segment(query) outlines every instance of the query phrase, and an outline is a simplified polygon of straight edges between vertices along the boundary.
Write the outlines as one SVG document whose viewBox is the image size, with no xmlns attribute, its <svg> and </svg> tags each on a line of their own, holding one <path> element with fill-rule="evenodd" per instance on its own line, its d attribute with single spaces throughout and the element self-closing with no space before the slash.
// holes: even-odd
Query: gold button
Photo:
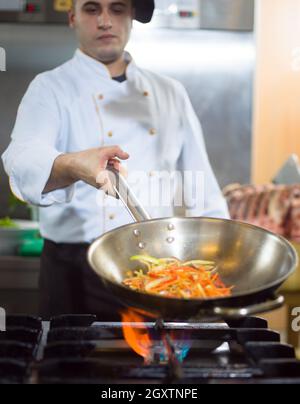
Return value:
<svg viewBox="0 0 300 404">
<path fill-rule="evenodd" d="M 104 98 L 103 94 L 100 94 L 98 97 L 99 100 L 103 100 Z"/>
<path fill-rule="evenodd" d="M 149 92 L 148 91 L 144 91 L 143 94 L 143 96 L 148 97 L 149 96 Z"/>
<path fill-rule="evenodd" d="M 149 131 L 149 134 L 152 135 L 152 136 L 157 134 L 157 132 L 155 128 L 151 128 Z"/>
<path fill-rule="evenodd" d="M 113 137 L 113 132 L 111 131 L 108 132 L 108 137 Z"/>
<path fill-rule="evenodd" d="M 115 219 L 115 215 L 114 214 L 110 214 L 109 217 L 110 220 L 114 220 Z"/>
</svg>

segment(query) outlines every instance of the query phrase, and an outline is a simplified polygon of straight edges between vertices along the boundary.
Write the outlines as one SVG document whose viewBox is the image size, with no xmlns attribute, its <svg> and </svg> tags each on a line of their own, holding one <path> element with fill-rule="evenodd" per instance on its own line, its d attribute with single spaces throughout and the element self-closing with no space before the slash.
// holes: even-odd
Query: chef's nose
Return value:
<svg viewBox="0 0 300 404">
<path fill-rule="evenodd" d="M 100 15 L 99 14 L 98 21 L 98 27 L 102 29 L 108 29 L 112 28 L 112 22 L 111 17 L 109 11 L 105 10 L 104 9 Z"/>
</svg>

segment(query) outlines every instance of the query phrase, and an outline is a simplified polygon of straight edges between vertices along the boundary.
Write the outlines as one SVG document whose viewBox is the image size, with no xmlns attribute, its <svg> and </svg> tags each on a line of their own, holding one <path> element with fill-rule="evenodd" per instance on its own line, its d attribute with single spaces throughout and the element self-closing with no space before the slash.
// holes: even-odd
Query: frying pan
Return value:
<svg viewBox="0 0 300 404">
<path fill-rule="evenodd" d="M 152 220 L 130 189 L 125 179 L 114 170 L 110 169 L 114 176 L 113 188 L 136 222 L 113 230 L 103 235 L 91 244 L 88 253 L 89 264 L 111 293 L 124 305 L 152 316 L 166 320 L 187 319 L 198 319 L 204 321 L 213 321 L 246 317 L 278 308 L 284 304 L 284 298 L 276 294 L 277 290 L 294 271 L 298 263 L 297 253 L 291 244 L 283 238 L 256 226 L 229 220 L 202 217 L 198 218 L 190 218 L 176 217 Z M 160 258 L 173 257 L 186 261 L 196 259 L 215 261 L 222 280 L 228 286 L 234 285 L 232 296 L 223 298 L 197 299 L 183 299 L 171 298 L 134 291 L 122 285 L 128 271 L 138 269 L 138 263 L 130 261 L 130 256 L 144 254 Z"/>
</svg>

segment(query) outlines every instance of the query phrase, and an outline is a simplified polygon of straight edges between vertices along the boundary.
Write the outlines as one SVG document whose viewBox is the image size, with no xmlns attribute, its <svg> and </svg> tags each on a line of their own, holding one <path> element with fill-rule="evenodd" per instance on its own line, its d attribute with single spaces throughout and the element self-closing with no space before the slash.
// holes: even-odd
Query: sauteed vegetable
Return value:
<svg viewBox="0 0 300 404">
<path fill-rule="evenodd" d="M 209 261 L 196 260 L 183 262 L 175 258 L 164 258 L 160 259 L 144 255 L 140 255 L 131 257 L 130 261 L 137 261 L 148 268 L 146 272 L 141 268 L 135 271 L 129 271 L 126 278 L 122 283 L 132 289 L 141 292 L 160 295 L 167 297 L 189 299 L 202 299 L 224 297 L 230 297 L 233 287 L 226 287 L 220 278 L 215 262 Z"/>
</svg>

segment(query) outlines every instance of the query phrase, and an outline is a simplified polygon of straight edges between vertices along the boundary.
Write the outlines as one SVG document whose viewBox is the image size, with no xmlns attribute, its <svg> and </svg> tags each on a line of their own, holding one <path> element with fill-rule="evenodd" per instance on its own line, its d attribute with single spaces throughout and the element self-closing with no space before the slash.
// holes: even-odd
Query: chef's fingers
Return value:
<svg viewBox="0 0 300 404">
<path fill-rule="evenodd" d="M 105 147 L 101 149 L 103 152 L 103 157 L 107 160 L 118 158 L 122 160 L 126 160 L 130 157 L 129 154 L 124 151 L 118 146 L 112 146 L 110 147 Z"/>
<path fill-rule="evenodd" d="M 121 163 L 119 159 L 115 158 L 112 159 L 111 158 L 108 162 L 108 165 L 114 166 L 112 167 L 119 171 L 119 169 L 121 165 Z"/>
<path fill-rule="evenodd" d="M 99 171 L 96 177 L 96 182 L 99 186 L 101 190 L 108 194 L 112 196 L 116 196 L 114 189 L 116 183 L 116 179 L 113 173 L 106 170 L 108 164 L 112 165 L 116 170 L 123 174 L 122 167 L 118 159 L 126 160 L 129 158 L 129 154 L 125 152 L 118 146 L 113 146 L 109 147 L 104 147 L 99 149 L 100 154 Z"/>
<path fill-rule="evenodd" d="M 119 160 L 115 158 L 116 159 L 113 159 L 109 160 L 108 164 L 114 167 L 115 170 L 119 171 L 122 176 L 126 178 L 128 177 L 128 173 L 127 169 L 123 166 Z"/>
<path fill-rule="evenodd" d="M 108 147 L 105 147 L 99 148 L 99 166 L 100 170 L 105 170 L 109 161 L 109 160 L 117 158 L 119 158 L 123 160 L 127 160 L 129 158 L 129 154 L 125 152 L 118 146 L 112 146 Z"/>
<path fill-rule="evenodd" d="M 96 181 L 96 182 L 99 186 L 98 188 L 108 195 L 114 196 L 115 197 L 116 196 L 114 188 L 115 183 L 114 178 L 112 178 L 113 173 L 110 173 L 106 170 L 101 170 L 97 176 Z"/>
</svg>

